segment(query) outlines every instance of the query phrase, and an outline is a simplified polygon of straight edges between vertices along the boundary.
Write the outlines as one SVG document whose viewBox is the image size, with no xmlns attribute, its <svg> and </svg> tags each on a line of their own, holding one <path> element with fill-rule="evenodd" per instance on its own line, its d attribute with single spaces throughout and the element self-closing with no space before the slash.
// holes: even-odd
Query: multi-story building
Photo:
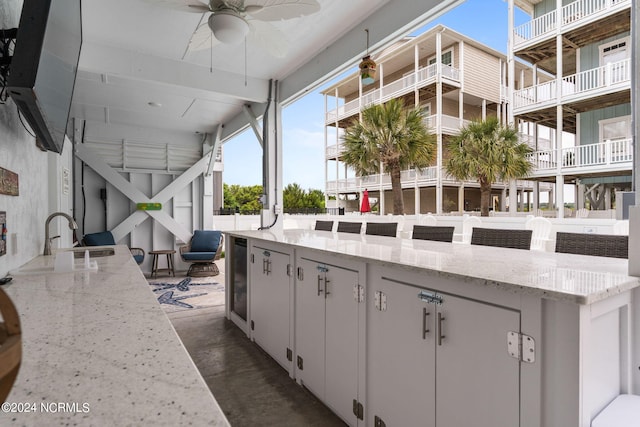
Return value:
<svg viewBox="0 0 640 427">
<path fill-rule="evenodd" d="M 349 210 L 357 210 L 358 197 L 367 188 L 370 197 L 379 201 L 379 212 L 390 213 L 392 204 L 391 182 L 389 174 L 357 176 L 341 161 L 342 144 L 341 137 L 344 130 L 358 118 L 363 108 L 374 103 L 382 103 L 393 98 L 403 98 L 406 104 L 425 108 L 427 123 L 437 138 L 437 155 L 430 168 L 403 170 L 401 176 L 406 213 L 439 213 L 480 210 L 480 191 L 478 182 L 460 182 L 447 175 L 443 165 L 446 160 L 446 141 L 471 120 L 496 115 L 505 123 L 508 117 L 508 75 L 507 56 L 442 25 L 438 25 L 416 37 L 408 37 L 373 58 L 377 64 L 377 75 L 373 84 L 363 85 L 358 72 L 351 75 L 321 92 L 325 95 L 325 166 L 327 207 L 345 207 Z M 519 180 L 516 185 L 501 182 L 493 185 L 492 193 L 494 210 L 506 210 L 507 190 L 511 190 L 510 202 L 518 205 L 531 204 L 532 182 Z M 532 85 L 530 68 L 518 63 L 513 71 L 514 85 Z"/>
<path fill-rule="evenodd" d="M 534 75 L 545 74 L 545 80 L 536 79 L 529 83 L 514 85 L 512 118 L 550 127 L 554 136 L 552 147 L 544 148 L 538 146 L 533 156 L 535 171 L 530 179 L 556 183 L 556 188 L 566 184 L 576 184 L 576 208 L 610 209 L 615 198 L 614 190 L 631 190 L 633 157 L 631 126 L 631 62 L 630 17 L 632 0 L 510 0 L 510 58 L 517 58 L 533 64 Z M 526 12 L 532 18 L 522 25 L 514 26 L 514 5 Z M 557 191 L 556 206 L 563 206 L 563 192 Z M 576 142 L 570 146 L 561 142 L 568 136 Z"/>
</svg>

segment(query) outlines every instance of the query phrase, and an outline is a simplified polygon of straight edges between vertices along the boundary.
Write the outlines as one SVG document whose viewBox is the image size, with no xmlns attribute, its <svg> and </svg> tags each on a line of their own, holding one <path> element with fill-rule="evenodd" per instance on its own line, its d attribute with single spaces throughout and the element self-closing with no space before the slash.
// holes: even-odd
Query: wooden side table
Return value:
<svg viewBox="0 0 640 427">
<path fill-rule="evenodd" d="M 169 275 L 173 275 L 175 278 L 174 261 L 174 254 L 177 252 L 174 250 L 154 250 L 149 252 L 149 254 L 152 255 L 152 268 L 151 277 L 157 277 L 158 271 L 166 271 Z M 167 268 L 158 268 L 158 259 L 160 255 L 166 255 L 167 261 Z"/>
</svg>

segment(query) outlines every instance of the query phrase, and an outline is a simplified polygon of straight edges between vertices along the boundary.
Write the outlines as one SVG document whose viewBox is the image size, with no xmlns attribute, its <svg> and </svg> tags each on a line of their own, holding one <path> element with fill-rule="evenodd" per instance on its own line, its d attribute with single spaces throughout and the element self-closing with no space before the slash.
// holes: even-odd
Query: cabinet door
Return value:
<svg viewBox="0 0 640 427">
<path fill-rule="evenodd" d="M 302 360 L 302 370 L 298 367 L 296 375 L 300 382 L 320 399 L 324 399 L 325 349 L 325 308 L 324 285 L 323 281 L 324 273 L 318 270 L 319 263 L 301 257 L 297 263 L 297 268 L 302 271 L 302 275 L 298 275 L 296 290 L 296 356 Z"/>
<path fill-rule="evenodd" d="M 441 320 L 437 333 L 442 337 L 436 345 L 436 381 L 437 387 L 436 426 L 443 427 L 472 426 L 477 427 L 510 427 L 519 425 L 519 361 L 509 356 L 507 349 L 507 332 L 520 330 L 520 312 L 453 296 L 444 295 L 442 304 L 439 308 Z"/>
<path fill-rule="evenodd" d="M 369 285 L 366 304 L 367 310 L 367 410 L 369 425 L 373 424 L 373 417 L 377 416 L 388 426 L 420 426 L 433 427 L 435 423 L 435 330 L 436 306 L 422 301 L 418 296 L 421 289 L 379 277 L 373 277 Z M 376 307 L 376 291 L 384 303 Z"/>
<path fill-rule="evenodd" d="M 290 346 L 290 278 L 287 273 L 287 266 L 290 261 L 290 255 L 258 247 L 254 247 L 251 280 L 251 319 L 253 323 L 252 336 L 256 343 L 275 359 L 279 363 L 288 370 L 291 363 L 287 358 L 287 350 Z"/>
<path fill-rule="evenodd" d="M 356 425 L 358 421 L 353 411 L 353 400 L 364 401 L 358 398 L 358 311 L 360 305 L 354 295 L 354 288 L 358 283 L 358 272 L 330 265 L 326 265 L 325 277 L 326 314 L 325 319 L 326 330 L 325 335 L 325 403 L 341 417 L 351 425 Z"/>
</svg>

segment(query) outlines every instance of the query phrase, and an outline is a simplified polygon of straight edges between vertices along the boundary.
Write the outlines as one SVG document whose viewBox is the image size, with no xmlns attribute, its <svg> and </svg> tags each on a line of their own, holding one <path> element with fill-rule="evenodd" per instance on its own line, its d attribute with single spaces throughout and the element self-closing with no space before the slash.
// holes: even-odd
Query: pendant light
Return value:
<svg viewBox="0 0 640 427">
<path fill-rule="evenodd" d="M 377 65 L 370 57 L 368 49 L 369 49 L 369 30 L 365 29 L 367 39 L 366 46 L 366 56 L 362 58 L 361 62 L 359 65 L 361 80 L 364 85 L 372 84 L 375 80 L 376 74 L 376 67 Z"/>
</svg>

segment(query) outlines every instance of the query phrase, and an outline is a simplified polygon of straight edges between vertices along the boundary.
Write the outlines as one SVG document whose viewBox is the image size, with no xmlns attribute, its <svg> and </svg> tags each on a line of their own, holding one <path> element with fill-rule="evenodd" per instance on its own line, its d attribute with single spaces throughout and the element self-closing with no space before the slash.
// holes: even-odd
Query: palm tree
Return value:
<svg viewBox="0 0 640 427">
<path fill-rule="evenodd" d="M 399 215 L 404 214 L 404 208 L 400 178 L 401 171 L 412 166 L 420 169 L 428 166 L 435 156 L 436 148 L 435 138 L 429 131 L 423 120 L 424 116 L 423 110 L 419 108 L 406 109 L 402 100 L 393 99 L 384 104 L 367 107 L 362 112 L 362 119 L 346 129 L 343 137 L 344 149 L 342 156 L 344 162 L 353 168 L 358 176 L 380 173 L 380 163 L 391 176 L 392 191 L 394 200 L 393 213 Z"/>
<path fill-rule="evenodd" d="M 518 141 L 517 131 L 514 127 L 501 125 L 496 117 L 490 117 L 485 120 L 476 120 L 461 129 L 459 134 L 452 139 L 449 144 L 449 158 L 446 164 L 446 169 L 448 173 L 457 179 L 462 181 L 476 178 L 480 184 L 481 196 L 481 216 L 488 216 L 489 210 L 492 184 L 499 180 L 517 179 L 525 177 L 531 172 L 532 166 L 526 156 L 533 151 L 528 145 Z"/>
</svg>

